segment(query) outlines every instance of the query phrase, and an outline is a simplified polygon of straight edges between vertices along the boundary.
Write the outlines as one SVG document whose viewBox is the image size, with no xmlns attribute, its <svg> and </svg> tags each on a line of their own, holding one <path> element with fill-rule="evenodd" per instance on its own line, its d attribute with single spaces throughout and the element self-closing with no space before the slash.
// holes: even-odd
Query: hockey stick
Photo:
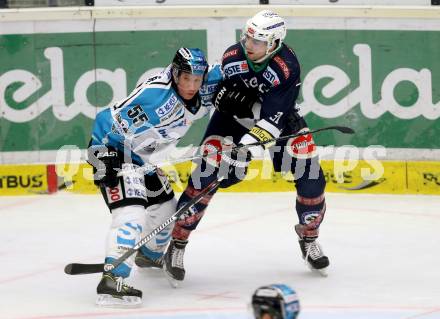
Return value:
<svg viewBox="0 0 440 319">
<path fill-rule="evenodd" d="M 179 218 L 183 214 L 192 206 L 198 203 L 206 195 L 218 187 L 223 178 L 219 178 L 212 182 L 195 197 L 180 208 L 168 219 L 144 237 L 133 247 L 129 249 L 121 256 L 116 260 L 108 264 L 99 263 L 101 264 L 91 264 L 73 263 L 66 265 L 64 271 L 67 274 L 72 275 L 89 274 L 110 271 L 117 267 L 133 254 L 141 247 L 148 242 L 164 229 Z"/>
<path fill-rule="evenodd" d="M 177 159 L 155 164 L 150 164 L 148 163 L 134 170 L 140 170 L 146 172 L 151 172 L 159 168 L 166 166 L 185 162 L 214 155 L 221 155 L 224 153 L 229 152 L 243 148 L 247 148 L 251 147 L 277 143 L 278 142 L 305 135 L 321 132 L 321 131 L 334 130 L 338 131 L 344 134 L 353 134 L 354 132 L 353 128 L 342 126 L 329 126 L 314 130 L 302 132 L 263 141 L 258 141 L 253 143 L 242 145 L 237 146 L 221 151 L 213 151 L 186 157 L 177 158 Z M 122 176 L 124 171 L 120 171 L 117 176 Z"/>
</svg>

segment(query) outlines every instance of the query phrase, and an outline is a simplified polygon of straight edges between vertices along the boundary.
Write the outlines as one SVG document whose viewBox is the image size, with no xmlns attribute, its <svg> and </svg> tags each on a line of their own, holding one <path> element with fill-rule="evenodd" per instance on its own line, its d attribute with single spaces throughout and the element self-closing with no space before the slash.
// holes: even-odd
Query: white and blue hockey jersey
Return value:
<svg viewBox="0 0 440 319">
<path fill-rule="evenodd" d="M 111 146 L 123 153 L 130 155 L 133 163 L 140 165 L 147 163 L 149 158 L 154 151 L 159 150 L 172 144 L 176 144 L 187 132 L 193 122 L 208 114 L 213 107 L 212 98 L 218 84 L 222 79 L 222 73 L 219 65 L 210 66 L 207 77 L 199 91 L 200 101 L 196 107 L 185 106 L 185 101 L 179 96 L 172 84 L 171 64 L 157 75 L 152 77 L 137 87 L 127 98 L 104 110 L 97 114 L 92 134 L 91 145 L 102 145 Z"/>
</svg>

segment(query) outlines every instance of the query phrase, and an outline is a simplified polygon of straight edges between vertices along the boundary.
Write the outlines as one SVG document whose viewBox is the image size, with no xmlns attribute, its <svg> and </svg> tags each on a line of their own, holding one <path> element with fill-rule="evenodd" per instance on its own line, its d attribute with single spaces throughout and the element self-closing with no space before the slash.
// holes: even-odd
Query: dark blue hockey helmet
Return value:
<svg viewBox="0 0 440 319">
<path fill-rule="evenodd" d="M 176 82 L 181 72 L 184 72 L 197 75 L 206 75 L 208 68 L 208 64 L 205 57 L 203 51 L 197 48 L 189 48 L 181 47 L 176 53 L 174 58 L 172 62 L 172 70 L 175 83 Z"/>
<path fill-rule="evenodd" d="M 255 291 L 252 297 L 252 306 L 255 318 L 258 319 L 262 318 L 264 314 L 270 315 L 272 319 L 296 319 L 300 311 L 300 306 L 297 294 L 293 289 L 286 285 L 282 284 L 274 284 L 267 286 L 262 286 Z"/>
</svg>

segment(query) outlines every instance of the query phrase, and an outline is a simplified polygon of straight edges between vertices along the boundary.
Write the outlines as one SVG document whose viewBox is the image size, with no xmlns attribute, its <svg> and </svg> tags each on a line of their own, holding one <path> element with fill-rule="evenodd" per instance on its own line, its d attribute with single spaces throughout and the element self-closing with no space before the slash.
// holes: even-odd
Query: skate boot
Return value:
<svg viewBox="0 0 440 319">
<path fill-rule="evenodd" d="M 102 278 L 97 287 L 97 291 L 98 297 L 95 303 L 99 306 L 106 307 L 137 307 L 141 305 L 142 301 L 142 292 L 127 285 L 123 281 L 123 277 L 118 277 L 109 272 L 104 272 Z"/>
<path fill-rule="evenodd" d="M 138 267 L 143 268 L 151 268 L 162 269 L 163 265 L 163 256 L 158 256 L 160 257 L 155 258 L 150 254 L 146 253 L 146 251 L 141 248 L 142 249 L 137 252 L 135 259 L 135 263 Z"/>
<path fill-rule="evenodd" d="M 179 282 L 183 281 L 185 276 L 185 271 L 183 261 L 184 254 L 186 246 L 188 242 L 187 240 L 181 240 L 173 239 L 170 243 L 164 257 L 164 265 L 163 269 L 171 285 L 175 288 L 178 286 Z"/>
<path fill-rule="evenodd" d="M 303 239 L 299 239 L 299 243 L 302 254 L 303 259 L 304 259 L 311 270 L 319 272 L 322 276 L 327 276 L 326 269 L 329 265 L 329 260 L 327 256 L 325 256 L 321 247 L 315 238 L 310 238 L 304 237 Z"/>
</svg>

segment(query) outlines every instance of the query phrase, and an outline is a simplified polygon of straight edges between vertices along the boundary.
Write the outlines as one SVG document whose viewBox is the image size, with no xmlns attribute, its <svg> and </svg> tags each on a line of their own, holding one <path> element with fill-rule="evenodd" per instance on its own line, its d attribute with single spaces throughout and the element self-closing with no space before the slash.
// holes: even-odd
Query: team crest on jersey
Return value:
<svg viewBox="0 0 440 319">
<path fill-rule="evenodd" d="M 290 72 L 287 65 L 284 60 L 280 57 L 278 56 L 276 56 L 273 58 L 275 62 L 279 65 L 283 72 L 285 78 L 288 79 L 290 75 Z"/>
<path fill-rule="evenodd" d="M 174 95 L 172 95 L 168 101 L 157 109 L 155 110 L 156 114 L 160 117 L 162 117 L 168 114 L 176 105 L 178 101 L 177 97 Z"/>
<path fill-rule="evenodd" d="M 242 60 L 244 61 L 233 62 L 225 65 L 224 70 L 225 75 L 229 77 L 235 74 L 239 74 L 248 72 L 249 68 L 249 67 L 246 61 Z"/>
<path fill-rule="evenodd" d="M 289 139 L 287 143 L 287 150 L 288 154 L 296 158 L 302 159 L 306 159 L 311 158 L 317 155 L 317 148 L 313 138 L 312 134 L 308 133 L 308 134 L 303 135 Z M 297 133 L 301 133 L 308 132 L 308 128 L 304 128 Z"/>
<path fill-rule="evenodd" d="M 279 85 L 280 81 L 277 74 L 276 73 L 272 68 L 268 67 L 263 73 L 263 77 L 273 85 L 271 86 L 275 86 Z"/>
</svg>

